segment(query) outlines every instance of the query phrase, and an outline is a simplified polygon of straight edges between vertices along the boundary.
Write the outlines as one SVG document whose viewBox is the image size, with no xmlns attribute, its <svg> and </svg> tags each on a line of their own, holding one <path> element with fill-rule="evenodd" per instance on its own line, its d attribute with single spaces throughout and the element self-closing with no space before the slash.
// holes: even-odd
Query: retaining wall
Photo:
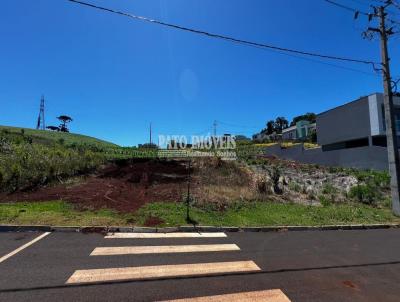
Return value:
<svg viewBox="0 0 400 302">
<path fill-rule="evenodd" d="M 371 146 L 330 151 L 323 152 L 321 148 L 309 149 L 305 149 L 303 145 L 299 144 L 287 149 L 283 148 L 279 145 L 272 146 L 265 149 L 265 155 L 286 159 L 298 161 L 304 163 L 316 164 L 328 166 L 333 166 L 363 169 L 387 170 L 388 166 L 387 151 L 385 147 Z"/>
</svg>

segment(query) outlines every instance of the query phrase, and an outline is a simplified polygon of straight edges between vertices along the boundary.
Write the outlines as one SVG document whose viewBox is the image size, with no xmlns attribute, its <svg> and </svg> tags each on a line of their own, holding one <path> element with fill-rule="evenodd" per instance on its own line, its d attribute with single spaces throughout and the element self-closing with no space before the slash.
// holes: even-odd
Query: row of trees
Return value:
<svg viewBox="0 0 400 302">
<path fill-rule="evenodd" d="M 294 126 L 300 121 L 305 120 L 310 122 L 311 123 L 315 123 L 316 121 L 316 114 L 310 112 L 303 115 L 295 116 L 289 125 L 289 122 L 285 117 L 281 116 L 282 117 L 278 117 L 274 120 L 267 121 L 266 128 L 260 132 L 269 135 L 274 134 L 272 133 L 280 134 L 283 132 L 282 131 L 290 126 Z"/>
<path fill-rule="evenodd" d="M 274 133 L 278 133 L 279 134 L 283 132 L 281 131 L 287 128 L 288 128 L 289 124 L 288 120 L 284 117 L 277 117 L 275 121 L 273 120 L 268 121 L 266 125 L 266 128 L 262 130 L 262 133 L 267 133 L 265 134 L 270 135 Z"/>
<path fill-rule="evenodd" d="M 310 113 L 306 113 L 306 114 L 294 117 L 290 125 L 291 126 L 293 126 L 297 124 L 297 122 L 304 120 L 309 121 L 311 123 L 315 123 L 316 121 L 316 117 L 317 117 L 315 113 L 314 113 L 308 112 Z"/>
</svg>

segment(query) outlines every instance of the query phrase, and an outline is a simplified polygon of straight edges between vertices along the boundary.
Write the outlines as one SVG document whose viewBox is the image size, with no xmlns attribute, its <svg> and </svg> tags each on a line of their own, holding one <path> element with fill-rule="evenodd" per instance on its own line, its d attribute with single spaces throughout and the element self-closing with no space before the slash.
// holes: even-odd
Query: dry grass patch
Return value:
<svg viewBox="0 0 400 302">
<path fill-rule="evenodd" d="M 257 190 L 254 180 L 253 172 L 246 166 L 237 162 L 223 161 L 217 158 L 213 159 L 201 159 L 194 162 L 194 173 L 193 177 L 196 184 L 195 187 L 194 197 L 197 204 L 210 204 L 210 203 L 219 207 L 224 207 L 230 203 L 240 201 L 263 200 L 265 196 Z"/>
</svg>

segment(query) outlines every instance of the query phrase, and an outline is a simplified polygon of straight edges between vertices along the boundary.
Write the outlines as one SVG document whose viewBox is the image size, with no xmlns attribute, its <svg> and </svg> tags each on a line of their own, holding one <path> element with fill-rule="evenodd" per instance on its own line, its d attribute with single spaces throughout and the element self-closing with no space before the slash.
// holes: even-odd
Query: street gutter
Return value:
<svg viewBox="0 0 400 302">
<path fill-rule="evenodd" d="M 352 225 L 334 225 L 312 226 L 276 226 L 254 227 L 227 227 L 205 226 L 190 226 L 168 227 L 163 227 L 159 228 L 155 227 L 128 227 L 106 226 L 56 226 L 34 225 L 0 225 L 0 232 L 69 232 L 92 233 L 103 233 L 105 234 L 110 232 L 137 233 L 160 233 L 183 232 L 277 232 L 300 231 L 328 231 L 339 230 L 343 231 L 350 230 L 361 230 L 384 229 L 400 228 L 400 224 L 356 224 Z"/>
</svg>

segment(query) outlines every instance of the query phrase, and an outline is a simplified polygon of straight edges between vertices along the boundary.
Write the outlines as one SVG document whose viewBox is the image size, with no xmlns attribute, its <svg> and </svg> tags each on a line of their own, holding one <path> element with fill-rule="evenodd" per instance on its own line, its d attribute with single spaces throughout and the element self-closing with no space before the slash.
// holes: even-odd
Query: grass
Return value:
<svg viewBox="0 0 400 302">
<path fill-rule="evenodd" d="M 45 184 L 53 182 L 58 182 L 77 175 L 91 172 L 109 160 L 138 156 L 148 156 L 149 152 L 139 151 L 133 148 L 123 148 L 108 142 L 103 141 L 95 138 L 77 134 L 47 131 L 13 127 L 8 127 L 0 126 L 0 192 L 14 192 L 18 190 L 33 189 Z"/>
<path fill-rule="evenodd" d="M 264 202 L 244 204 L 229 208 L 223 212 L 212 210 L 191 209 L 191 218 L 203 225 L 226 226 L 274 226 L 291 225 L 295 226 L 306 225 L 314 226 L 323 225 L 346 224 L 362 224 L 385 223 L 400 222 L 400 219 L 392 215 L 389 209 L 380 209 L 371 207 L 364 205 L 329 205 L 325 207 L 307 206 L 295 204 L 283 204 Z M 159 217 L 165 221 L 165 225 L 181 225 L 185 224 L 185 206 L 181 204 L 155 203 L 147 205 L 139 211 L 141 219 L 137 222 L 141 223 L 143 218 L 149 216 Z"/>
<path fill-rule="evenodd" d="M 14 203 L 0 204 L 0 223 L 3 224 L 28 225 L 55 225 L 64 226 L 68 225 L 75 226 L 88 226 L 111 225 L 126 225 L 131 219 L 130 215 L 122 215 L 111 210 L 105 209 L 97 211 L 77 211 L 71 204 L 60 201 L 50 201 L 48 202 L 38 202 L 28 203 L 22 202 Z"/>
<path fill-rule="evenodd" d="M 276 142 L 272 142 L 270 143 L 264 143 L 258 144 L 254 144 L 254 146 L 259 147 L 270 147 L 278 144 Z"/>
<path fill-rule="evenodd" d="M 315 143 L 311 143 L 307 142 L 303 144 L 304 148 L 307 149 L 311 149 L 317 148 L 321 147 L 317 144 Z"/>
<path fill-rule="evenodd" d="M 190 217 L 202 225 L 225 226 L 273 226 L 292 225 L 296 226 L 305 225 L 315 226 L 322 225 L 345 224 L 400 223 L 400 218 L 393 216 L 388 208 L 376 208 L 360 204 L 348 205 L 328 205 L 324 207 L 306 206 L 294 204 L 284 204 L 255 202 L 237 204 L 222 212 L 217 210 L 192 208 Z M 110 226 L 143 225 L 147 217 L 158 217 L 164 221 L 163 226 L 173 226 L 186 225 L 186 206 L 181 203 L 153 203 L 145 205 L 135 213 L 127 214 L 121 214 L 111 210 L 105 209 L 98 211 L 78 211 L 70 204 L 60 201 L 28 203 L 20 202 L 16 203 L 0 204 L 0 223 L 22 225 L 26 224 L 43 225 L 58 225 L 91 226 L 106 225 Z"/>
<path fill-rule="evenodd" d="M 282 148 L 291 148 L 295 146 L 300 145 L 300 143 L 287 141 L 288 142 L 282 142 L 281 145 Z"/>
<path fill-rule="evenodd" d="M 55 132 L 46 130 L 46 131 L 27 128 L 14 127 L 8 126 L 0 126 L 0 131 L 7 131 L 10 133 L 21 135 L 20 134 L 24 133 L 24 135 L 29 136 L 41 142 L 49 141 L 58 142 L 61 140 L 67 145 L 76 144 L 80 145 L 83 144 L 96 146 L 103 147 L 117 147 L 117 145 L 109 142 L 92 137 L 78 134 L 71 133 Z"/>
</svg>

